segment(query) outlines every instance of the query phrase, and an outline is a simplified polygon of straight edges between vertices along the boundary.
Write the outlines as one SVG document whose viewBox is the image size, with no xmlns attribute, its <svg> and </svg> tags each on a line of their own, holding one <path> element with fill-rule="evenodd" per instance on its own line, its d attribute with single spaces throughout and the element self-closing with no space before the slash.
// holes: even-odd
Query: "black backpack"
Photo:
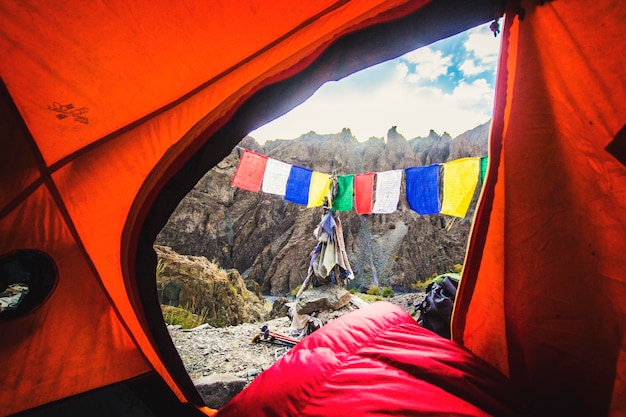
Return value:
<svg viewBox="0 0 626 417">
<path fill-rule="evenodd" d="M 457 274 L 446 274 L 438 277 L 429 284 L 426 290 L 426 296 L 417 309 L 420 313 L 418 320 L 419 324 L 445 338 L 450 339 L 451 335 L 450 325 L 452 312 L 456 295 L 459 279 Z"/>
</svg>

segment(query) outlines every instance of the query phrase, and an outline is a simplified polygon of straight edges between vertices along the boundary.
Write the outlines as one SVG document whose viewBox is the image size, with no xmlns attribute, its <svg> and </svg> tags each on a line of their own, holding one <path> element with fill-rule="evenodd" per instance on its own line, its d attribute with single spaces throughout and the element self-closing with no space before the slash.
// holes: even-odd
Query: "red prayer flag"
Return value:
<svg viewBox="0 0 626 417">
<path fill-rule="evenodd" d="M 369 173 L 355 175 L 354 182 L 355 206 L 355 210 L 357 214 L 368 214 L 372 213 L 372 209 L 373 187 L 375 174 L 373 171 Z"/>
<path fill-rule="evenodd" d="M 245 149 L 232 180 L 232 185 L 236 186 L 243 189 L 254 192 L 258 192 L 261 186 L 268 158 L 268 157 Z"/>
</svg>

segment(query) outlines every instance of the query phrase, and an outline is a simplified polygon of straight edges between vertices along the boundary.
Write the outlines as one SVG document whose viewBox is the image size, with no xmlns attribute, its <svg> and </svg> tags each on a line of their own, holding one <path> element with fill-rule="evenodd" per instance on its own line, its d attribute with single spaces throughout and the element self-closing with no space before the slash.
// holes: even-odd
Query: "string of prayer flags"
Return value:
<svg viewBox="0 0 626 417">
<path fill-rule="evenodd" d="M 256 193 L 262 188 L 263 192 L 282 196 L 285 200 L 310 207 L 323 206 L 327 196 L 333 211 L 348 211 L 354 209 L 358 215 L 377 213 L 391 213 L 397 210 L 402 190 L 402 180 L 404 175 L 406 184 L 406 199 L 410 208 L 421 215 L 442 214 L 465 218 L 478 182 L 484 183 L 489 161 L 487 156 L 466 158 L 428 166 L 411 167 L 404 170 L 395 170 L 335 176 L 288 164 L 248 150 L 244 150 L 232 180 L 232 185 Z M 335 196 L 331 195 L 331 186 Z"/>
<path fill-rule="evenodd" d="M 439 191 L 439 165 L 435 164 L 430 166 L 416 167 L 405 169 L 406 179 L 406 195 L 407 201 L 411 209 L 422 215 L 438 214 L 440 210 Z"/>
<path fill-rule="evenodd" d="M 329 175 L 314 171 L 311 176 L 311 180 L 308 191 L 308 201 L 307 208 L 322 206 L 324 203 L 324 198 L 328 195 L 330 187 L 331 181 L 331 176 Z"/>
<path fill-rule="evenodd" d="M 263 179 L 268 157 L 245 149 L 232 180 L 232 185 L 236 186 L 243 189 L 254 192 L 258 192 L 261 186 Z"/>
<path fill-rule="evenodd" d="M 369 173 L 356 174 L 354 180 L 354 188 L 355 210 L 357 214 L 372 214 L 372 208 L 373 187 L 375 175 L 374 171 Z"/>
<path fill-rule="evenodd" d="M 481 184 L 483 184 L 486 177 L 486 173 L 488 168 L 488 156 L 484 156 L 480 158 L 480 180 Z"/>
<path fill-rule="evenodd" d="M 291 168 L 289 177 L 287 183 L 284 199 L 302 205 L 308 205 L 309 189 L 312 175 L 312 171 L 298 166 L 292 166 Z"/>
<path fill-rule="evenodd" d="M 284 196 L 286 192 L 287 183 L 291 169 L 291 165 L 271 158 L 269 158 L 266 165 L 262 186 L 262 191 L 266 193 Z"/>
<path fill-rule="evenodd" d="M 401 184 L 403 174 L 403 170 L 393 170 L 391 171 L 380 172 L 376 173 L 376 185 L 375 198 L 372 213 L 392 213 L 396 211 L 399 200 Z"/>
<path fill-rule="evenodd" d="M 353 209 L 354 178 L 353 173 L 348 175 L 338 176 L 337 179 L 337 193 L 332 203 L 332 211 L 349 211 Z"/>
<path fill-rule="evenodd" d="M 464 158 L 442 164 L 444 169 L 443 192 L 443 197 L 441 213 L 459 217 L 465 217 L 477 184 L 479 173 L 479 158 Z"/>
</svg>

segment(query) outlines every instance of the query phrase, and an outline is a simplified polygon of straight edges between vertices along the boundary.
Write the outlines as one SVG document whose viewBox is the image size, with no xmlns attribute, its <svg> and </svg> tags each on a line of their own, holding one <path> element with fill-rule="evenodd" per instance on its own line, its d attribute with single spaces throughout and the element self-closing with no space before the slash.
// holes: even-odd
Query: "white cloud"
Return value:
<svg viewBox="0 0 626 417">
<path fill-rule="evenodd" d="M 487 24 L 468 32 L 468 37 L 464 44 L 467 53 L 464 61 L 459 67 L 463 74 L 469 76 L 477 75 L 486 71 L 493 71 L 497 58 L 500 38 L 494 37 Z"/>
<path fill-rule="evenodd" d="M 461 82 L 454 90 L 452 94 L 456 102 L 456 107 L 469 111 L 475 109 L 486 113 L 486 110 L 491 110 L 493 100 L 494 92 L 485 79 L 479 79 L 471 83 Z"/>
<path fill-rule="evenodd" d="M 468 59 L 469 60 L 464 61 L 459 67 L 460 70 L 466 75 L 476 75 L 481 73 L 485 71 L 488 67 L 488 66 L 477 64 L 476 61 Z"/>
<path fill-rule="evenodd" d="M 406 78 L 409 72 L 409 69 L 407 64 L 403 62 L 398 62 L 394 67 L 394 78 L 398 80 L 402 80 Z"/>
<path fill-rule="evenodd" d="M 404 57 L 408 62 L 416 65 L 415 72 L 408 75 L 407 81 L 416 83 L 422 80 L 427 80 L 434 81 L 440 76 L 446 74 L 451 62 L 451 56 L 444 56 L 441 51 L 436 51 L 429 47 L 424 47 L 406 54 Z"/>
<path fill-rule="evenodd" d="M 488 64 L 491 66 L 496 62 L 498 53 L 498 48 L 500 41 L 500 36 L 495 37 L 487 25 L 484 25 L 479 28 L 473 30 L 469 32 L 469 36 L 464 45 L 469 54 L 473 55 L 475 59 L 483 64 Z"/>
</svg>

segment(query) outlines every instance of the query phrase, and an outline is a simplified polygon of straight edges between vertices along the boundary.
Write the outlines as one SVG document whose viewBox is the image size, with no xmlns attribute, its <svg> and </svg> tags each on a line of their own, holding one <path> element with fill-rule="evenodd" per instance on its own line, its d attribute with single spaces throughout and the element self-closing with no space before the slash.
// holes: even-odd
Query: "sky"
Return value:
<svg viewBox="0 0 626 417">
<path fill-rule="evenodd" d="M 249 133 L 259 143 L 276 139 L 293 139 L 311 131 L 321 134 L 334 134 L 347 127 L 359 141 L 365 141 L 371 137 L 385 137 L 391 126 L 397 126 L 397 131 L 407 139 L 428 135 L 431 129 L 440 134 L 447 132 L 453 137 L 484 123 L 492 117 L 496 64 L 501 36 L 494 37 L 488 23 L 470 30 L 408 53 L 400 57 L 363 70 L 337 81 L 328 82 L 320 87 L 308 100 L 284 115 Z"/>
</svg>

